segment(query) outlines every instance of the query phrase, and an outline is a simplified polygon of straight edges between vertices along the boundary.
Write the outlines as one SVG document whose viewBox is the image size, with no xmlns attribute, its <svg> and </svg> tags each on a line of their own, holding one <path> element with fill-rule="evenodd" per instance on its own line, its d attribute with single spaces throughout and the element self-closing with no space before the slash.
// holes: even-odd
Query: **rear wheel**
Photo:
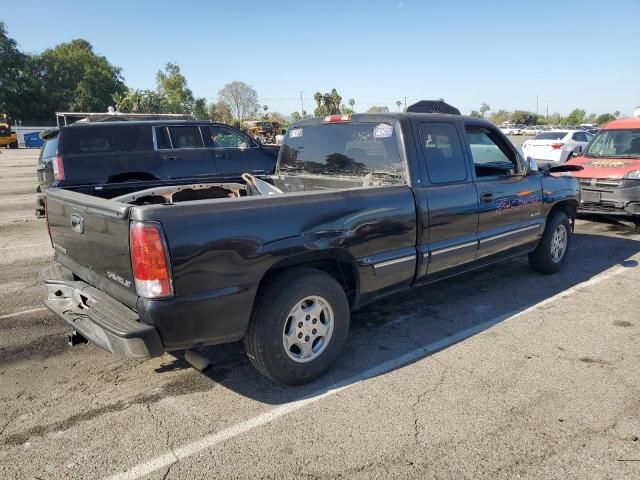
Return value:
<svg viewBox="0 0 640 480">
<path fill-rule="evenodd" d="M 251 321 L 244 338 L 245 349 L 250 360 L 256 369 L 272 380 L 287 384 L 303 384 L 316 379 L 328 369 L 342 351 L 347 337 L 350 319 L 349 304 L 342 286 L 331 276 L 323 272 L 304 268 L 285 272 L 269 280 L 267 286 L 260 292 Z"/>
<path fill-rule="evenodd" d="M 19 146 L 17 141 L 10 143 L 9 146 L 10 149 L 17 149 Z"/>
<path fill-rule="evenodd" d="M 542 237 L 536 249 L 529 254 L 529 263 L 532 269 L 538 272 L 546 274 L 550 274 L 558 272 L 565 263 L 572 235 L 571 224 L 568 216 L 563 212 L 558 211 L 548 221 Z"/>
</svg>

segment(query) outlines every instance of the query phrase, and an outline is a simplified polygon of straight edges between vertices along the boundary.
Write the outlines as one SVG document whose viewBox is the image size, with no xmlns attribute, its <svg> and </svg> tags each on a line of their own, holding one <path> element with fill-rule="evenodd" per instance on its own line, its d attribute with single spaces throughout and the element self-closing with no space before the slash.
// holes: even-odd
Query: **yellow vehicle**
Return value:
<svg viewBox="0 0 640 480">
<path fill-rule="evenodd" d="M 265 144 L 270 144 L 275 143 L 275 137 L 279 132 L 279 127 L 276 122 L 268 121 L 247 121 L 242 124 L 243 129 L 247 134 Z"/>
<path fill-rule="evenodd" d="M 6 113 L 0 113 L 0 145 L 5 147 L 14 149 L 18 148 L 18 143 L 17 134 L 11 130 L 11 126 Z"/>
</svg>

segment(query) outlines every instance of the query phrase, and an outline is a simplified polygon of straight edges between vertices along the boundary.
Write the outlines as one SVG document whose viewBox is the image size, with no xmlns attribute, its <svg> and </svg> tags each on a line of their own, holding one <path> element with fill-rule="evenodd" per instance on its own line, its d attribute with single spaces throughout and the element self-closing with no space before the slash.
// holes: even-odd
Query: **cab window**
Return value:
<svg viewBox="0 0 640 480">
<path fill-rule="evenodd" d="M 465 130 L 466 134 L 466 138 L 473 160 L 476 177 L 484 177 L 507 176 L 518 174 L 518 165 L 517 158 L 514 151 L 504 144 L 495 132 L 488 128 L 484 127 L 467 125 Z"/>
<path fill-rule="evenodd" d="M 449 123 L 424 123 L 419 125 L 419 132 L 422 149 L 427 169 L 429 180 L 433 183 L 445 183 L 465 181 L 467 178 L 467 173 L 466 162 L 455 126 Z"/>
</svg>

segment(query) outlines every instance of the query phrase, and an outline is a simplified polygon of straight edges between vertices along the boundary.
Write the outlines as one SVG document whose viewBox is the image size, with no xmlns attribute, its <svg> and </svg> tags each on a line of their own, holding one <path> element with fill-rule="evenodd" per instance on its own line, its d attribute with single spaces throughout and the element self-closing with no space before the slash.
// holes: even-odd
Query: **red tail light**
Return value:
<svg viewBox="0 0 640 480">
<path fill-rule="evenodd" d="M 325 117 L 324 118 L 323 122 L 326 123 L 334 123 L 349 122 L 352 120 L 352 116 L 350 114 L 346 114 L 342 115 L 340 114 L 336 114 L 338 115 L 329 115 Z"/>
<path fill-rule="evenodd" d="M 130 248 L 133 273 L 137 294 L 146 298 L 158 298 L 172 295 L 173 291 L 166 244 L 160 225 L 151 223 L 133 222 L 130 228 Z"/>
<path fill-rule="evenodd" d="M 557 144 L 552 144 L 550 145 L 552 149 L 561 149 L 564 145 L 564 143 L 555 143 Z"/>
<path fill-rule="evenodd" d="M 60 181 L 65 179 L 65 173 L 64 168 L 63 157 L 60 155 L 56 155 L 53 159 L 53 168 L 55 179 L 56 180 Z"/>
</svg>

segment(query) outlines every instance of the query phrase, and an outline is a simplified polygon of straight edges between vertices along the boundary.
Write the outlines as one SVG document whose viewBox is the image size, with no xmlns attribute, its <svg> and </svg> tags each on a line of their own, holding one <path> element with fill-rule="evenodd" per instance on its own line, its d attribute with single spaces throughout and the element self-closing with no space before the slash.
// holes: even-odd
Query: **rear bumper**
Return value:
<svg viewBox="0 0 640 480">
<path fill-rule="evenodd" d="M 153 357 L 163 355 L 164 349 L 158 331 L 152 326 L 140 322 L 137 313 L 106 294 L 84 282 L 75 280 L 71 271 L 56 262 L 43 270 L 42 275 L 46 297 L 44 302 L 48 308 L 91 342 L 111 352 L 133 358 Z"/>
<path fill-rule="evenodd" d="M 633 182 L 623 181 L 618 188 L 606 189 L 591 188 L 582 186 L 582 193 L 579 211 L 585 213 L 640 216 L 640 181 Z"/>
</svg>

